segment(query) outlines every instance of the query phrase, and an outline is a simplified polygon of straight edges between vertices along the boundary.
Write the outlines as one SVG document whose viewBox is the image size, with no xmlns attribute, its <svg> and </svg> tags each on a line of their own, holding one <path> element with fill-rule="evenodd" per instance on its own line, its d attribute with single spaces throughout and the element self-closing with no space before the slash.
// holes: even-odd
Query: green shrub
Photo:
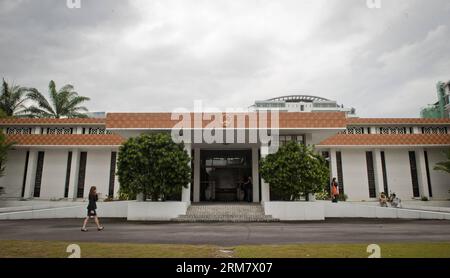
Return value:
<svg viewBox="0 0 450 278">
<path fill-rule="evenodd" d="M 284 201 L 292 201 L 297 200 L 302 196 L 306 196 L 310 193 L 320 192 L 324 190 L 324 185 L 328 183 L 329 175 L 329 170 L 323 157 L 315 152 L 313 148 L 293 141 L 280 147 L 278 152 L 269 155 L 260 161 L 260 172 L 263 179 L 269 184 L 272 191 Z"/>
<path fill-rule="evenodd" d="M 128 199 L 134 197 L 138 194 L 143 193 L 146 200 L 148 196 L 154 201 L 173 199 L 173 195 L 181 197 L 182 188 L 187 188 L 191 178 L 190 157 L 186 150 L 184 150 L 184 145 L 173 142 L 170 134 L 164 133 L 158 133 L 156 134 L 143 134 L 137 137 L 131 138 L 120 147 L 118 162 L 118 175 L 122 193 L 126 194 Z"/>
<path fill-rule="evenodd" d="M 324 190 L 324 191 L 316 193 L 315 196 L 316 200 L 331 200 L 331 197 L 329 192 Z"/>
<path fill-rule="evenodd" d="M 338 198 L 338 200 L 343 202 L 347 201 L 348 197 L 346 194 L 340 194 Z"/>
</svg>

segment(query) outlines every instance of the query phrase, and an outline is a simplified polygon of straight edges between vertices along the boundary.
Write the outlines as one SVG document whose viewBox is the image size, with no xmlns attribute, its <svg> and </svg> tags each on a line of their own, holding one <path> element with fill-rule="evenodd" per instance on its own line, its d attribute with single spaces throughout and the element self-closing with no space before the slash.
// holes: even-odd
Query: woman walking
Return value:
<svg viewBox="0 0 450 278">
<path fill-rule="evenodd" d="M 98 197 L 95 186 L 90 187 L 89 198 L 89 203 L 87 209 L 87 216 L 84 221 L 81 231 L 86 232 L 88 231 L 86 227 L 87 223 L 90 218 L 94 219 L 97 226 L 98 231 L 101 231 L 105 228 L 100 225 L 99 220 L 96 213 L 97 206 L 96 205 L 97 200 L 98 202 Z"/>
</svg>

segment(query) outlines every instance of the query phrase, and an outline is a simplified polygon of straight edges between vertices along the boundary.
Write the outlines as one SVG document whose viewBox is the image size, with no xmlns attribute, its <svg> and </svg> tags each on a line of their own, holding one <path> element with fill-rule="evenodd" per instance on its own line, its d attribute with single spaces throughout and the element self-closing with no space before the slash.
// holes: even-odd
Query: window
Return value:
<svg viewBox="0 0 450 278">
<path fill-rule="evenodd" d="M 52 135 L 62 135 L 73 134 L 73 128 L 48 128 L 47 130 L 47 134 Z"/>
<path fill-rule="evenodd" d="M 410 168 L 412 181 L 413 193 L 413 197 L 417 198 L 420 197 L 419 187 L 418 180 L 418 174 L 417 169 L 416 156 L 414 151 L 410 151 L 409 153 L 410 163 Z"/>
<path fill-rule="evenodd" d="M 407 128 L 405 127 L 381 127 L 380 130 L 380 134 L 407 134 Z"/>
<path fill-rule="evenodd" d="M 7 128 L 6 133 L 6 134 L 11 135 L 28 134 L 32 134 L 32 129 L 30 128 Z"/>
<path fill-rule="evenodd" d="M 86 171 L 87 156 L 87 152 L 81 152 L 80 156 L 79 169 L 78 177 L 77 194 L 77 198 L 83 198 L 84 194 L 85 179 Z"/>
<path fill-rule="evenodd" d="M 341 194 L 344 194 L 344 182 L 343 175 L 342 158 L 342 153 L 340 152 L 336 152 L 337 171 L 338 177 L 339 190 Z"/>
<path fill-rule="evenodd" d="M 427 183 L 429 192 L 429 196 L 432 197 L 433 197 L 431 181 L 430 175 L 429 162 L 428 155 L 427 151 L 424 151 L 424 154 L 426 167 Z"/>
<path fill-rule="evenodd" d="M 26 154 L 25 166 L 23 179 L 22 188 L 21 196 L 24 197 L 25 197 L 25 193 L 26 181 L 28 170 L 28 166 L 30 153 L 28 150 Z"/>
<path fill-rule="evenodd" d="M 116 165 L 117 156 L 117 152 L 112 152 L 111 154 L 110 173 L 109 182 L 109 186 L 108 197 L 113 198 L 114 194 L 115 179 Z"/>
<path fill-rule="evenodd" d="M 383 176 L 384 192 L 387 194 L 389 194 L 388 184 L 387 173 L 386 166 L 385 153 L 383 150 L 381 153 L 382 171 Z"/>
<path fill-rule="evenodd" d="M 305 144 L 305 135 L 281 135 L 279 136 L 280 146 L 281 146 L 286 144 L 287 142 L 294 141 L 298 143 Z"/>
<path fill-rule="evenodd" d="M 364 134 L 364 127 L 350 127 L 348 128 L 347 129 L 347 130 L 342 133 L 344 134 Z"/>
<path fill-rule="evenodd" d="M 112 134 L 112 132 L 110 131 L 108 131 L 104 128 L 89 128 L 89 134 L 93 134 L 97 135 L 104 134 Z"/>
<path fill-rule="evenodd" d="M 68 152 L 68 157 L 67 161 L 66 174 L 65 187 L 64 194 L 64 198 L 68 198 L 69 187 L 70 181 L 70 174 L 71 170 L 72 158 L 73 153 L 72 152 Z"/>
<path fill-rule="evenodd" d="M 38 154 L 38 158 L 36 172 L 35 181 L 34 192 L 33 196 L 36 198 L 39 198 L 40 196 L 41 187 L 43 170 L 44 163 L 44 159 L 45 153 L 43 152 L 39 152 Z"/>
<path fill-rule="evenodd" d="M 368 177 L 369 195 L 370 198 L 376 198 L 376 193 L 375 178 L 374 167 L 373 156 L 373 152 L 369 152 L 371 151 L 367 152 L 366 153 L 366 160 Z"/>
<path fill-rule="evenodd" d="M 448 134 L 448 130 L 447 127 L 422 127 L 422 134 L 438 134 L 442 135 L 444 134 Z"/>
</svg>

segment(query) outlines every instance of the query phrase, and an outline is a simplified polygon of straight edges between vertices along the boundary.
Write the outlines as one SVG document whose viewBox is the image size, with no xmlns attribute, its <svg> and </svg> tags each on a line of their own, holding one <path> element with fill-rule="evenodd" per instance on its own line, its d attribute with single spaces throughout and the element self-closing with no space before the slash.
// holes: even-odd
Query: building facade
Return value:
<svg viewBox="0 0 450 278">
<path fill-rule="evenodd" d="M 344 112 L 280 112 L 277 117 L 277 136 L 280 144 L 292 140 L 314 146 L 317 151 L 326 156 L 330 167 L 330 178 L 336 177 L 344 193 L 353 201 L 375 200 L 381 192 L 396 193 L 401 199 L 411 199 L 425 197 L 435 200 L 446 200 L 450 198 L 450 180 L 448 174 L 432 170 L 435 164 L 446 159 L 443 150 L 450 148 L 450 119 L 420 119 L 358 118 L 350 117 Z M 108 113 L 105 118 L 73 119 L 0 119 L 0 126 L 10 142 L 15 142 L 14 148 L 9 152 L 5 176 L 0 179 L 0 187 L 4 188 L 5 193 L 1 198 L 33 198 L 46 200 L 63 199 L 82 199 L 87 197 L 90 186 L 97 186 L 101 198 L 111 197 L 118 198 L 120 186 L 116 174 L 116 165 L 120 145 L 128 138 L 144 133 L 171 132 L 180 124 L 179 118 L 170 113 Z M 185 148 L 192 158 L 192 180 L 189 188 L 185 189 L 180 197 L 182 201 L 195 203 L 204 201 L 231 202 L 243 200 L 238 186 L 246 176 L 253 177 L 252 202 L 263 203 L 277 198 L 259 175 L 259 160 L 272 152 L 270 142 L 258 139 L 250 140 L 250 130 L 267 131 L 258 121 L 253 122 L 255 111 L 238 115 L 244 119 L 243 126 L 229 124 L 238 120 L 225 112 L 214 116 L 221 118 L 221 129 L 226 137 L 228 133 L 241 131 L 246 135 L 244 141 L 222 142 L 211 142 L 205 139 L 185 141 Z M 189 130 L 193 139 L 200 132 L 211 132 L 211 117 L 205 113 L 192 113 L 189 121 L 193 124 Z"/>
<path fill-rule="evenodd" d="M 429 105 L 421 110 L 421 118 L 450 118 L 450 81 L 446 82 L 438 82 L 436 86 L 437 92 L 438 101 L 434 104 Z"/>
</svg>

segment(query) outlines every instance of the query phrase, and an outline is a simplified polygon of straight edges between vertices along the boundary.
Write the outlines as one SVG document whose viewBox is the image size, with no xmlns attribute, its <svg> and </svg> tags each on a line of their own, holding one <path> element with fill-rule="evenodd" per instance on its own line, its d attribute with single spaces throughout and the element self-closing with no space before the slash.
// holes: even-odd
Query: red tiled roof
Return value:
<svg viewBox="0 0 450 278">
<path fill-rule="evenodd" d="M 171 113 L 110 113 L 107 115 L 106 126 L 109 129 L 169 129 L 174 127 L 174 126 L 181 121 L 171 119 Z M 281 112 L 279 115 L 279 120 L 280 128 L 346 128 L 346 121 L 345 114 L 340 112 L 320 113 L 307 113 Z M 235 127 L 238 127 L 237 122 L 239 116 L 246 116 L 245 127 L 247 128 L 256 126 L 256 122 L 253 119 L 250 123 L 249 117 L 256 118 L 257 120 L 257 114 L 252 112 L 248 113 L 235 113 L 236 117 L 234 117 Z M 190 113 L 191 119 L 191 126 L 196 128 L 196 117 L 201 117 L 202 114 L 198 114 Z M 203 120 L 198 126 L 206 127 L 213 120 Z M 267 115 L 270 128 L 270 122 L 271 116 L 269 112 Z M 227 120 L 227 116 L 223 113 L 222 114 L 225 123 Z"/>
<path fill-rule="evenodd" d="M 98 124 L 102 125 L 105 124 L 106 120 L 105 118 L 77 118 L 63 119 L 41 118 L 4 118 L 0 120 L 0 126 L 13 125 L 66 125 L 83 124 L 89 125 Z"/>
<path fill-rule="evenodd" d="M 22 146 L 116 146 L 121 145 L 124 140 L 121 136 L 117 135 L 83 135 L 79 134 L 61 135 L 42 135 L 33 134 L 29 135 L 7 135 L 7 142 L 13 142 L 17 145 Z"/>
<path fill-rule="evenodd" d="M 414 124 L 424 125 L 428 124 L 432 125 L 441 124 L 446 125 L 450 125 L 450 119 L 433 119 L 411 118 L 348 118 L 347 121 L 348 125 L 364 125 L 375 124 L 384 125 L 395 124 L 416 125 Z"/>
<path fill-rule="evenodd" d="M 317 146 L 321 147 L 326 146 L 386 146 L 419 145 L 437 145 L 450 146 L 450 135 L 422 134 L 410 134 L 396 135 L 374 134 L 362 134 L 358 135 L 340 134 L 336 135 L 326 139 L 317 145 Z"/>
</svg>

